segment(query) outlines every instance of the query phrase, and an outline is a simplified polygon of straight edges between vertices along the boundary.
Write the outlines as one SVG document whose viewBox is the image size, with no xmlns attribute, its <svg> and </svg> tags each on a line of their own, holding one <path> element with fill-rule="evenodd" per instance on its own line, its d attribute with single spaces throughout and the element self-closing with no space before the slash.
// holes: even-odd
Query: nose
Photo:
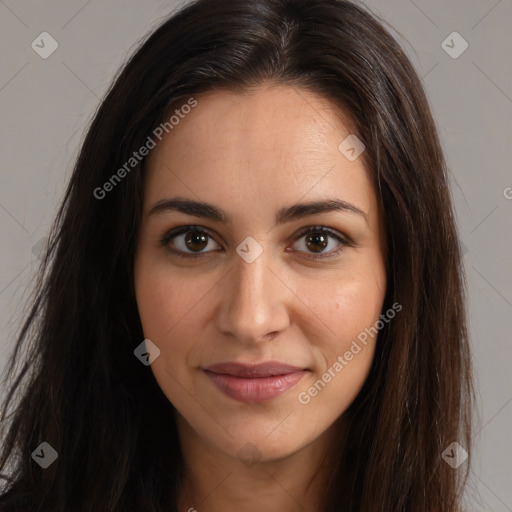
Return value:
<svg viewBox="0 0 512 512">
<path fill-rule="evenodd" d="M 234 267 L 226 277 L 226 282 L 222 284 L 221 301 L 217 317 L 217 328 L 225 335 L 245 344 L 252 345 L 262 342 L 271 340 L 288 327 L 290 322 L 288 306 L 293 297 L 293 292 L 285 285 L 284 281 L 272 267 L 269 255 L 265 251 L 250 264 L 236 254 L 234 258 Z"/>
</svg>

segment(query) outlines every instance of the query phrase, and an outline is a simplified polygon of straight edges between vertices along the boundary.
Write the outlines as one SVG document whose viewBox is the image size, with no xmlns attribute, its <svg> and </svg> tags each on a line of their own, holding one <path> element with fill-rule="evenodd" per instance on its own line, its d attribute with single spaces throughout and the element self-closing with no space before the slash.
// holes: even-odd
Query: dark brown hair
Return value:
<svg viewBox="0 0 512 512">
<path fill-rule="evenodd" d="M 383 311 L 397 301 L 404 309 L 381 330 L 370 375 L 347 413 L 352 419 L 346 447 L 329 487 L 327 512 L 459 512 L 470 461 L 453 470 L 440 455 L 455 440 L 471 454 L 471 412 L 474 396 L 465 312 L 465 283 L 445 164 L 434 122 L 419 78 L 400 47 L 380 21 L 365 8 L 344 0 L 198 0 L 180 10 L 154 30 L 121 70 L 99 108 L 88 131 L 54 225 L 32 305 L 13 351 L 7 377 L 11 377 L 24 343 L 28 343 L 26 361 L 10 386 L 2 413 L 2 427 L 7 432 L 0 456 L 0 472 L 10 472 L 0 510 L 102 511 L 174 510 L 181 458 L 172 405 L 162 393 L 151 372 L 134 357 L 133 350 L 144 340 L 133 290 L 133 262 L 141 216 L 145 161 L 140 162 L 103 200 L 93 194 L 138 150 L 171 110 L 195 95 L 220 88 L 241 92 L 271 81 L 314 92 L 346 112 L 367 149 L 363 155 L 383 210 L 388 251 L 388 286 Z M 30 455 L 45 440 L 59 453 L 57 461 L 43 471 Z M 9 415 L 9 406 L 17 395 L 20 401 Z"/>
</svg>

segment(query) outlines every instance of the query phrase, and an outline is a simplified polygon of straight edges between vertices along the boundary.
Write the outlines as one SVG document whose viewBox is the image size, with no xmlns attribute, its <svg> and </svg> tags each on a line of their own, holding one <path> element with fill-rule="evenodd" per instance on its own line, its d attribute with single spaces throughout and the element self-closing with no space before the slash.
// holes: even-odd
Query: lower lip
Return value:
<svg viewBox="0 0 512 512">
<path fill-rule="evenodd" d="M 218 374 L 205 370 L 206 375 L 215 385 L 218 389 L 228 396 L 241 402 L 250 403 L 262 402 L 276 398 L 295 386 L 303 377 L 307 370 L 299 371 L 283 375 L 279 375 L 259 378 L 243 378 L 225 374 Z"/>
</svg>

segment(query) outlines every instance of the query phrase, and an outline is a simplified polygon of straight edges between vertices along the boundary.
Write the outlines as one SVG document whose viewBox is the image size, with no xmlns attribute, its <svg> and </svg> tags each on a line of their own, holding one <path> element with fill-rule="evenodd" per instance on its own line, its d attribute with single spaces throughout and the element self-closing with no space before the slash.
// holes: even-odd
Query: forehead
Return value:
<svg viewBox="0 0 512 512">
<path fill-rule="evenodd" d="M 285 85 L 261 86 L 245 93 L 216 90 L 195 97 L 197 104 L 188 114 L 180 116 L 180 120 L 149 155 L 146 180 L 146 200 L 155 202 L 165 195 L 183 195 L 210 202 L 246 206 L 249 195 L 263 207 L 275 210 L 282 204 L 298 201 L 302 198 L 310 200 L 337 197 L 355 203 L 366 212 L 372 211 L 376 199 L 362 157 L 351 162 L 338 147 L 352 133 L 350 119 L 333 103 L 311 92 Z"/>
</svg>

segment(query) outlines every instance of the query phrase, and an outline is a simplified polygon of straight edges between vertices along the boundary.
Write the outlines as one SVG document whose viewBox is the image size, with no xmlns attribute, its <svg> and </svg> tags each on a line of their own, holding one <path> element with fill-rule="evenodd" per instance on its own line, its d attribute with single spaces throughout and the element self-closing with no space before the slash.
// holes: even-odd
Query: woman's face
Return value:
<svg viewBox="0 0 512 512">
<path fill-rule="evenodd" d="M 351 132 L 331 103 L 311 93 L 280 84 L 241 95 L 219 90 L 196 97 L 197 105 L 179 120 L 149 156 L 145 187 L 144 212 L 135 264 L 136 299 L 145 336 L 161 351 L 150 367 L 160 387 L 178 412 L 178 421 L 207 445 L 227 455 L 242 458 L 256 454 L 260 460 L 275 460 L 301 450 L 327 432 L 354 400 L 367 377 L 374 354 L 376 336 L 361 344 L 362 334 L 379 320 L 386 288 L 384 230 L 376 196 L 364 165 L 348 142 L 338 148 Z M 307 204 L 340 201 L 341 208 L 311 207 Z M 179 197 L 182 203 L 170 203 Z"/>
</svg>

